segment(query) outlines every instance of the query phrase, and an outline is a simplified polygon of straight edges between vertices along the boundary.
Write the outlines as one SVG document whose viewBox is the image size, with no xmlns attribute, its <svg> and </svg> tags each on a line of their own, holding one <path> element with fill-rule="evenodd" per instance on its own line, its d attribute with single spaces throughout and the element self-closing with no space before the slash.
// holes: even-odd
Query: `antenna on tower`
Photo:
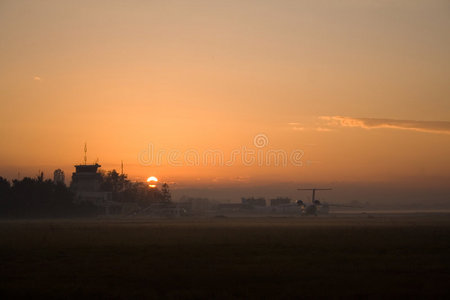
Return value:
<svg viewBox="0 0 450 300">
<path fill-rule="evenodd" d="M 87 162 L 87 144 L 85 141 L 84 151 L 85 155 L 84 156 L 84 163 L 86 166 Z"/>
<path fill-rule="evenodd" d="M 123 160 L 121 160 L 121 174 L 123 175 L 124 174 L 123 169 Z"/>
</svg>

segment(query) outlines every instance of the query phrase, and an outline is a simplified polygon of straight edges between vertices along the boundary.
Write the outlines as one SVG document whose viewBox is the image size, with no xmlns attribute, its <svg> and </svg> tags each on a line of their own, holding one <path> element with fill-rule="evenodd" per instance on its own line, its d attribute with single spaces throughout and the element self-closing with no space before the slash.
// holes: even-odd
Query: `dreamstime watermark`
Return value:
<svg viewBox="0 0 450 300">
<path fill-rule="evenodd" d="M 257 166 L 261 167 L 266 166 L 283 167 L 292 166 L 299 167 L 303 166 L 303 161 L 304 151 L 297 149 L 288 152 L 282 149 L 265 149 L 270 142 L 266 134 L 256 134 L 253 139 L 253 147 L 244 146 L 231 150 L 226 156 L 223 150 L 215 149 L 209 149 L 202 151 L 193 148 L 183 151 L 176 149 L 169 150 L 165 149 L 156 149 L 152 143 L 149 143 L 147 149 L 142 150 L 138 155 L 138 160 L 141 165 L 146 166 L 160 166 L 165 164 L 176 167 L 183 166 L 231 166 L 239 164 L 246 166 Z"/>
</svg>

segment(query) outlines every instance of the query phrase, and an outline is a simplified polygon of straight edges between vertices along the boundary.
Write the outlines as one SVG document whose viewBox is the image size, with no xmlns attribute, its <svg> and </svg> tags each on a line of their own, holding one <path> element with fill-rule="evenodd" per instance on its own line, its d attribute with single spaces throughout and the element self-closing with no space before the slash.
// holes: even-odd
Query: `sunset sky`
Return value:
<svg viewBox="0 0 450 300">
<path fill-rule="evenodd" d="M 11 179 L 35 175 L 42 169 L 48 178 L 55 168 L 63 168 L 69 181 L 75 163 L 82 163 L 84 143 L 88 144 L 88 163 L 98 159 L 104 170 L 119 168 L 123 159 L 125 171 L 132 180 L 143 180 L 151 175 L 180 187 L 251 185 L 321 182 L 417 182 L 447 188 L 450 177 L 450 1 L 444 1 L 184 1 L 2 1 L 0 5 L 0 175 Z M 269 151 L 302 152 L 301 165 L 245 164 L 238 160 L 230 165 L 189 164 L 181 158 L 189 150 L 202 155 L 209 151 L 221 152 L 227 161 L 233 151 L 244 148 L 265 154 Z M 156 151 L 180 152 L 179 166 L 171 164 L 163 156 L 160 164 L 143 164 L 140 157 L 150 146 Z M 253 139 L 257 136 L 265 138 L 264 147 L 258 148 Z"/>
</svg>

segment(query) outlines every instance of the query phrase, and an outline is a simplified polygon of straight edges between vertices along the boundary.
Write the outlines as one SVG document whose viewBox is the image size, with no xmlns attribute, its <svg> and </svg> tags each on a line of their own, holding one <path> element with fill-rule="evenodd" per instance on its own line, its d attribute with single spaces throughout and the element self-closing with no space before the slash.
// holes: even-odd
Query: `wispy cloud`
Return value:
<svg viewBox="0 0 450 300">
<path fill-rule="evenodd" d="M 34 76 L 33 79 L 35 81 L 41 81 L 42 79 L 42 78 L 38 76 Z"/>
<path fill-rule="evenodd" d="M 247 182 L 251 179 L 250 178 L 249 176 L 236 176 L 238 177 L 230 178 L 231 181 L 242 182 Z"/>
<path fill-rule="evenodd" d="M 316 127 L 315 130 L 321 132 L 327 132 L 334 131 L 334 129 L 325 127 Z"/>
<path fill-rule="evenodd" d="M 357 118 L 338 116 L 321 116 L 320 119 L 326 121 L 327 121 L 327 128 L 340 127 L 357 127 L 365 129 L 388 128 L 392 129 L 405 130 L 430 133 L 446 134 L 450 134 L 450 122 L 446 121 L 427 121 L 407 120 L 389 119 L 367 118 Z"/>
<path fill-rule="evenodd" d="M 292 127 L 290 128 L 295 131 L 304 131 L 306 129 L 301 123 L 297 122 L 289 122 L 288 125 Z"/>
<path fill-rule="evenodd" d="M 313 131 L 326 132 L 333 131 L 336 129 L 325 127 L 327 126 L 320 126 L 317 123 L 313 125 L 306 126 L 301 123 L 297 122 L 291 122 L 287 124 L 290 126 L 291 130 L 298 131 Z"/>
</svg>

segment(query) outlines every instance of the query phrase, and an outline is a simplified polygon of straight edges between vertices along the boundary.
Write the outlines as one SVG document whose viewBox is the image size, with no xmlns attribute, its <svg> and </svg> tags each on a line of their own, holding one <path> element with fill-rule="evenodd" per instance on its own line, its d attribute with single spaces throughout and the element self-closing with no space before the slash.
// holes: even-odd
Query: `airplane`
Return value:
<svg viewBox="0 0 450 300">
<path fill-rule="evenodd" d="M 329 212 L 330 207 L 338 207 L 355 208 L 355 206 L 344 205 L 338 204 L 333 204 L 323 203 L 316 199 L 315 198 L 315 192 L 319 190 L 333 190 L 330 188 L 313 188 L 309 189 L 296 189 L 299 190 L 307 190 L 312 191 L 312 203 L 310 204 L 306 204 L 301 200 L 297 200 L 297 205 L 300 206 L 302 215 L 313 215 L 317 216 L 317 214 L 328 214 Z"/>
<path fill-rule="evenodd" d="M 307 190 L 312 191 L 312 202 L 311 204 L 307 204 L 300 200 L 297 201 L 297 205 L 301 208 L 302 215 L 313 215 L 317 216 L 318 213 L 322 213 L 327 214 L 329 211 L 329 207 L 330 205 L 326 203 L 322 204 L 320 201 L 315 199 L 315 195 L 316 191 L 323 190 L 333 190 L 330 188 L 314 188 L 310 189 L 296 189 L 299 190 Z"/>
</svg>

